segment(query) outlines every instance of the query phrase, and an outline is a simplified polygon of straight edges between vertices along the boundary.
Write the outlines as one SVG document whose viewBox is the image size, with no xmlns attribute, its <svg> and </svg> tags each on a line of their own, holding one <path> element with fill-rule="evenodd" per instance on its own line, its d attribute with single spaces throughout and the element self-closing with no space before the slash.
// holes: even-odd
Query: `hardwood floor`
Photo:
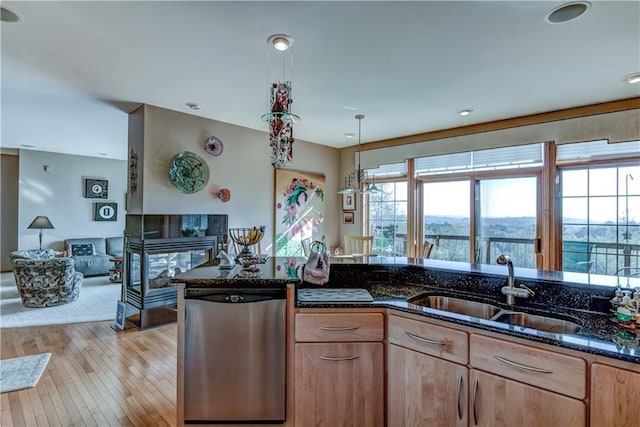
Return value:
<svg viewBox="0 0 640 427">
<path fill-rule="evenodd" d="M 176 350 L 177 326 L 173 324 L 143 331 L 132 329 L 117 333 L 111 327 L 113 321 L 21 328 L 0 329 L 1 350 L 0 355 L 2 359 L 46 352 L 53 354 L 36 388 L 0 394 L 0 423 L 3 427 L 20 426 L 176 426 Z"/>
</svg>

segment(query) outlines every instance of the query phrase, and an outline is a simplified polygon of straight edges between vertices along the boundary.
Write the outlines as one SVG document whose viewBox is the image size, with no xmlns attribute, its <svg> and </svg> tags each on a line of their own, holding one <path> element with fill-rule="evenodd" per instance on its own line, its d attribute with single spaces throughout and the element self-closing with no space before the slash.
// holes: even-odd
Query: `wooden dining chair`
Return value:
<svg viewBox="0 0 640 427">
<path fill-rule="evenodd" d="M 345 248 L 345 254 L 363 254 L 367 255 L 372 253 L 373 236 L 344 236 Z"/>
<path fill-rule="evenodd" d="M 434 244 L 433 243 L 428 241 L 429 240 L 425 240 L 423 243 L 422 258 L 430 258 L 431 253 L 433 249 Z"/>
</svg>

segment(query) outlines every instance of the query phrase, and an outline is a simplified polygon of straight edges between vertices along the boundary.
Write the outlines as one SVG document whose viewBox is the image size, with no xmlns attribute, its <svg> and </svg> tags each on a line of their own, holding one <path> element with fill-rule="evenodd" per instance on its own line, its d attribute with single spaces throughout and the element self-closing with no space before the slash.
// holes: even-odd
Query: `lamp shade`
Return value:
<svg viewBox="0 0 640 427">
<path fill-rule="evenodd" d="M 37 216 L 27 228 L 30 229 L 54 229 L 54 227 L 50 221 L 47 216 Z"/>
</svg>

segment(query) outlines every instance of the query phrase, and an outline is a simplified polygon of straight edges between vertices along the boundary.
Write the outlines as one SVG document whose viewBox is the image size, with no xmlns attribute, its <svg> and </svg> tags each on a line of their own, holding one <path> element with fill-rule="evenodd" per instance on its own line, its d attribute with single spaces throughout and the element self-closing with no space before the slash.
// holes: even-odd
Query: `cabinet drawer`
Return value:
<svg viewBox="0 0 640 427">
<path fill-rule="evenodd" d="M 389 315 L 389 342 L 395 344 L 431 355 L 462 364 L 468 364 L 468 335 L 466 332 L 455 330 L 425 322 L 408 319 L 393 315 Z"/>
<path fill-rule="evenodd" d="M 301 313 L 296 315 L 295 320 L 295 339 L 299 342 L 343 342 L 366 341 L 382 341 L 384 338 L 384 317 L 382 313 L 351 313 L 345 314 L 337 313 L 317 314 L 319 313 L 307 314 Z"/>
<path fill-rule="evenodd" d="M 478 335 L 472 334 L 470 338 L 470 363 L 473 367 L 511 379 L 570 396 L 579 399 L 584 399 L 586 395 L 586 363 L 583 359 L 514 343 Z"/>
</svg>

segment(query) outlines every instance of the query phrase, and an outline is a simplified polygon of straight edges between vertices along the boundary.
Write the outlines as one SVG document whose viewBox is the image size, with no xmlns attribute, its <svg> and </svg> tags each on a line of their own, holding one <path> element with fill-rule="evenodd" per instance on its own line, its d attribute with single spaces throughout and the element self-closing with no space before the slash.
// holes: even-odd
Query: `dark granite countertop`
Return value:
<svg viewBox="0 0 640 427">
<path fill-rule="evenodd" d="M 609 300 L 613 295 L 616 286 L 640 287 L 640 279 L 633 279 L 575 273 L 553 272 L 531 269 L 515 268 L 516 284 L 524 283 L 537 293 L 532 299 L 518 299 L 514 310 L 563 317 L 569 316 L 583 327 L 576 334 L 555 334 L 429 308 L 408 302 L 412 297 L 427 292 L 460 297 L 490 303 L 506 310 L 505 298 L 499 291 L 506 283 L 506 267 L 497 265 L 485 265 L 407 258 L 369 257 L 332 257 L 330 281 L 323 287 L 352 288 L 363 288 L 368 290 L 375 300 L 371 303 L 304 303 L 295 301 L 298 308 L 388 308 L 527 339 L 640 364 L 640 336 L 635 332 L 621 328 L 613 322 L 611 313 L 607 312 Z M 253 277 L 244 276 L 240 265 L 228 269 L 217 266 L 215 260 L 181 274 L 171 280 L 175 283 L 183 283 L 188 287 L 285 287 L 291 283 L 303 289 L 315 287 L 301 280 L 305 258 L 291 257 L 271 257 L 258 266 L 259 272 Z"/>
<path fill-rule="evenodd" d="M 285 287 L 289 284 L 301 283 L 299 271 L 305 258 L 293 258 L 297 261 L 292 265 L 287 263 L 287 258 L 268 257 L 264 262 L 256 264 L 257 272 L 248 271 L 244 272 L 241 265 L 237 264 L 231 268 L 222 267 L 218 265 L 219 260 L 215 259 L 178 275 L 171 279 L 173 283 L 183 283 L 187 288 L 200 287 L 223 288 L 229 287 L 240 288 L 271 287 Z"/>
<path fill-rule="evenodd" d="M 402 291 L 414 288 L 403 298 L 395 287 L 387 285 L 373 285 L 369 290 L 374 299 L 372 303 L 296 303 L 297 308 L 382 308 L 393 309 L 409 313 L 451 322 L 465 326 L 469 326 L 562 347 L 636 363 L 640 363 L 640 336 L 619 327 L 611 320 L 611 315 L 586 311 L 562 309 L 536 310 L 519 306 L 509 307 L 495 300 L 440 290 L 436 288 L 426 288 L 419 285 L 413 286 L 400 286 Z M 556 334 L 469 316 L 430 308 L 410 303 L 407 299 L 423 294 L 446 295 L 456 297 L 471 298 L 492 304 L 506 310 L 521 311 L 541 315 L 558 315 L 565 319 L 568 315 L 577 320 L 582 327 L 577 334 Z"/>
<path fill-rule="evenodd" d="M 368 290 L 374 299 L 372 303 L 341 303 L 296 302 L 297 308 L 386 308 L 424 316 L 566 348 L 640 364 L 640 334 L 620 327 L 612 320 L 613 315 L 608 312 L 608 300 L 612 297 L 616 285 L 627 286 L 640 286 L 640 280 L 632 279 L 516 268 L 516 283 L 524 283 L 536 291 L 537 297 L 530 300 L 518 299 L 515 306 L 509 307 L 499 289 L 505 284 L 506 267 L 496 265 L 478 265 L 419 259 L 374 257 L 356 260 L 345 265 L 332 265 L 334 278 L 325 286 L 363 288 Z M 581 325 L 581 329 L 575 334 L 555 334 L 430 308 L 410 303 L 410 299 L 423 294 L 445 295 L 489 303 L 501 309 L 523 312 L 571 320 Z M 303 282 L 297 286 L 303 288 L 317 287 Z M 367 278 L 357 274 L 357 270 L 368 272 Z M 424 275 L 416 274 L 416 268 L 423 271 Z M 385 281 L 384 272 L 391 276 Z"/>
</svg>

